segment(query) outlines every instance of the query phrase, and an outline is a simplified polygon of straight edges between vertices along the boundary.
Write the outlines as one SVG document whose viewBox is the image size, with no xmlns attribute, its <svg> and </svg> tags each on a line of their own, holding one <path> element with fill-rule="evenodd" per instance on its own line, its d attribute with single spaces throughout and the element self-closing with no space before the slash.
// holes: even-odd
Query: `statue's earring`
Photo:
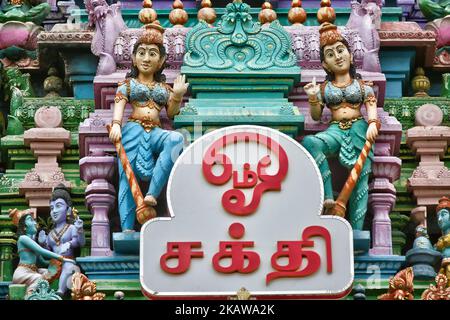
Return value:
<svg viewBox="0 0 450 320">
<path fill-rule="evenodd" d="M 72 212 L 71 208 L 69 208 L 66 214 L 66 222 L 69 222 L 72 214 Z"/>
</svg>

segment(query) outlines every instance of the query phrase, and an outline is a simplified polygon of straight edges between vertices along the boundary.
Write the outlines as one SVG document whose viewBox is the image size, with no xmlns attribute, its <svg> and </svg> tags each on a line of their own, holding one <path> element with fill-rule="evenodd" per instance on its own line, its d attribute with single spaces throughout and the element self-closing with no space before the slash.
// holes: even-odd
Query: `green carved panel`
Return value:
<svg viewBox="0 0 450 320">
<path fill-rule="evenodd" d="M 199 22 L 186 36 L 186 53 L 184 59 L 184 67 L 190 67 L 199 70 L 209 70 L 252 72 L 263 70 L 267 71 L 294 67 L 292 71 L 298 72 L 296 65 L 296 58 L 291 48 L 291 39 L 289 35 L 277 20 L 273 22 L 266 28 L 262 28 L 261 24 L 253 22 L 252 17 L 249 12 L 250 7 L 244 3 L 231 3 L 227 5 L 227 12 L 223 17 L 217 28 L 212 28 L 204 21 Z"/>
<path fill-rule="evenodd" d="M 450 126 L 450 98 L 442 97 L 405 97 L 401 98 L 385 98 L 384 109 L 390 115 L 395 117 L 402 125 L 403 132 L 411 128 L 415 125 L 415 116 L 417 109 L 421 106 L 425 104 L 433 104 L 438 106 L 443 112 L 444 117 L 442 125 Z"/>
<path fill-rule="evenodd" d="M 10 111 L 12 115 L 19 120 L 25 130 L 35 127 L 34 122 L 34 116 L 37 110 L 42 107 L 56 107 L 62 112 L 63 127 L 68 130 L 77 132 L 80 123 L 88 117 L 90 112 L 93 112 L 95 108 L 94 100 L 78 100 L 71 97 L 62 97 L 58 98 L 24 98 L 23 103 L 13 110 Z"/>
</svg>

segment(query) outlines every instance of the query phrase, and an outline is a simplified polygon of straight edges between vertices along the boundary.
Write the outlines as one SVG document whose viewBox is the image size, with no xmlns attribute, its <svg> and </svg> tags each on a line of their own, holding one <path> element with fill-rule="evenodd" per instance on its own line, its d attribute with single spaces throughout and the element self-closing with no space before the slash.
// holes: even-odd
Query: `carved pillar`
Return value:
<svg viewBox="0 0 450 320">
<path fill-rule="evenodd" d="M 35 120 L 36 128 L 29 129 L 24 134 L 24 139 L 25 145 L 29 146 L 33 153 L 38 158 L 34 168 L 27 173 L 24 180 L 19 186 L 19 193 L 27 199 L 30 207 L 36 208 L 41 207 L 49 207 L 49 203 L 53 187 L 61 183 L 70 188 L 70 182 L 66 181 L 63 173 L 56 160 L 61 157 L 65 147 L 70 145 L 70 131 L 60 127 L 62 123 L 62 116 L 60 110 L 55 107 L 41 107 L 35 114 Z"/>
<path fill-rule="evenodd" d="M 391 222 L 389 214 L 395 204 L 396 196 L 396 190 L 392 183 L 400 177 L 401 160 L 397 157 L 385 156 L 376 156 L 372 168 L 374 179 L 369 187 L 370 192 L 369 197 L 369 206 L 372 208 L 374 216 L 372 223 L 372 248 L 369 252 L 374 255 L 392 255 L 392 237 Z"/>
<path fill-rule="evenodd" d="M 416 154 L 420 159 L 419 165 L 414 171 L 412 177 L 409 178 L 407 184 L 408 188 L 417 199 L 417 205 L 422 206 L 432 206 L 436 204 L 442 196 L 450 195 L 450 171 L 440 159 L 442 159 L 450 143 L 450 128 L 445 126 L 441 126 L 443 118 L 443 113 L 438 106 L 430 104 L 425 104 L 416 111 L 416 122 L 417 126 L 408 130 L 406 136 L 406 141 L 409 146 Z"/>
<path fill-rule="evenodd" d="M 5 281 L 11 281 L 14 269 L 13 268 L 13 253 L 16 246 L 16 240 L 10 239 L 0 239 L 0 282 Z"/>
<path fill-rule="evenodd" d="M 111 183 L 113 179 L 116 163 L 116 158 L 109 156 L 105 156 L 103 151 L 98 149 L 91 152 L 92 156 L 83 157 L 80 161 L 80 174 L 83 180 L 90 184 L 86 189 L 86 203 L 93 216 L 91 232 L 91 256 L 111 256 L 112 252 L 110 248 L 110 227 L 108 215 L 115 203 L 116 195 L 115 188 Z"/>
</svg>

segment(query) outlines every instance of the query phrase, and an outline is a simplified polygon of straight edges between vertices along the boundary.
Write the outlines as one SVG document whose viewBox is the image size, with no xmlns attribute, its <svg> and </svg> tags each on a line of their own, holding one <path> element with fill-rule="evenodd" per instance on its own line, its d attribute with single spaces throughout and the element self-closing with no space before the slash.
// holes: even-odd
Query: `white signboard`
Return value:
<svg viewBox="0 0 450 320">
<path fill-rule="evenodd" d="M 298 142 L 275 130 L 264 127 L 246 125 L 222 128 L 205 135 L 197 140 L 184 151 L 175 164 L 170 177 L 167 190 L 170 218 L 155 218 L 145 224 L 141 229 L 140 279 L 143 292 L 152 299 L 179 298 L 224 298 L 235 294 L 243 286 L 254 296 L 269 298 L 341 298 L 350 292 L 353 279 L 353 253 L 352 230 L 347 220 L 334 216 L 320 216 L 323 203 L 323 186 L 320 173 L 312 157 Z"/>
</svg>

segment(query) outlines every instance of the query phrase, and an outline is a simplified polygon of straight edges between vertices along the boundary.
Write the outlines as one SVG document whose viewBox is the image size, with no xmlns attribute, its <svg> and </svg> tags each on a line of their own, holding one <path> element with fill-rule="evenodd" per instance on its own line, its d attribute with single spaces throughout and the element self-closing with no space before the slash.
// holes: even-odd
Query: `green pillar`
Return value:
<svg viewBox="0 0 450 320">
<path fill-rule="evenodd" d="M 14 226 L 10 218 L 6 215 L 1 214 L 0 217 L 0 281 L 11 281 L 13 273 L 13 254 L 16 247 L 16 242 L 15 238 Z"/>
<path fill-rule="evenodd" d="M 403 231 L 410 218 L 397 212 L 390 213 L 392 232 L 392 237 L 393 255 L 400 255 L 403 248 L 406 243 L 406 235 Z"/>
<path fill-rule="evenodd" d="M 26 285 L 20 284 L 11 284 L 9 287 L 9 300 L 24 300 L 24 299 L 26 292 Z"/>
<path fill-rule="evenodd" d="M 12 239 L 0 239 L 0 281 L 11 281 L 13 273 L 13 256 L 14 248 L 16 244 L 16 241 Z"/>
<path fill-rule="evenodd" d="M 441 96 L 445 97 L 450 98 L 450 73 L 445 73 L 443 75 L 442 73 L 442 78 L 443 82 L 442 85 Z"/>
</svg>

